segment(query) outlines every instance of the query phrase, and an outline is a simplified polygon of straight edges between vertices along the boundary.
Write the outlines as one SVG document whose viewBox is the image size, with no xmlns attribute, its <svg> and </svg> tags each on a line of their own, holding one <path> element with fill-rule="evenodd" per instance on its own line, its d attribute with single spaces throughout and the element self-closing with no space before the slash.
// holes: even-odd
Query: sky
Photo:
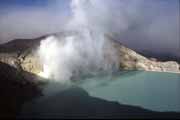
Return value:
<svg viewBox="0 0 180 120">
<path fill-rule="evenodd" d="M 180 39 L 179 34 L 180 30 L 179 19 L 179 0 L 109 0 L 105 1 L 103 0 L 99 0 L 99 6 L 107 5 L 109 9 L 110 16 L 112 21 L 110 25 L 110 30 L 114 33 L 118 40 L 127 46 L 138 51 L 148 51 L 160 53 L 166 53 L 178 56 L 180 57 Z M 71 0 L 0 0 L 0 44 L 17 38 L 34 38 L 43 35 L 51 33 L 55 33 L 63 30 L 65 26 L 68 22 L 71 17 L 71 13 L 70 4 Z M 107 14 L 103 14 L 103 16 Z"/>
</svg>

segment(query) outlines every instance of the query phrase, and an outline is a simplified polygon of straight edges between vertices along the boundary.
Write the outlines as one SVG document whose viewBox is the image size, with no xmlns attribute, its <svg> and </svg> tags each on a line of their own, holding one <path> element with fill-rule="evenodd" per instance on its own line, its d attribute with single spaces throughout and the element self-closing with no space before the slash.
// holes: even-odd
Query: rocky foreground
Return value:
<svg viewBox="0 0 180 120">
<path fill-rule="evenodd" d="M 38 55 L 37 56 L 36 51 L 40 45 L 40 41 L 48 36 L 38 38 L 34 39 L 17 39 L 4 44 L 0 44 L 0 61 L 16 68 L 19 70 L 21 70 L 36 74 L 39 74 L 43 69 L 42 64 L 40 63 Z M 143 56 L 123 45 L 115 40 L 113 40 L 113 38 L 109 36 L 107 36 L 108 39 L 113 46 L 113 47 L 117 52 L 119 64 L 119 68 L 122 70 L 139 70 L 152 71 L 165 72 L 180 73 L 180 65 L 175 61 L 171 61 L 163 62 L 159 61 L 154 58 L 150 58 L 150 59 Z M 61 34 L 64 35 L 66 34 Z"/>
<path fill-rule="evenodd" d="M 37 81 L 33 81 L 32 78 L 37 76 L 26 72 L 21 72 L 14 68 L 6 64 L 0 62 L 0 76 L 1 80 L 0 89 L 0 97 L 1 95 L 0 104 L 0 118 L 4 117 L 8 117 L 12 118 L 16 117 L 16 116 L 24 103 L 29 101 L 33 99 L 34 98 L 40 97 L 42 94 L 41 89 L 36 85 Z"/>
</svg>

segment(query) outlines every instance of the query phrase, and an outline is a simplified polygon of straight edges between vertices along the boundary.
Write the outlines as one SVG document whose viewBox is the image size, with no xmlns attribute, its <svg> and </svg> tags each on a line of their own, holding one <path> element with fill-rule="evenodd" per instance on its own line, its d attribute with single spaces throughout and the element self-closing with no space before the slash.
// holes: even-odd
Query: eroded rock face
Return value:
<svg viewBox="0 0 180 120">
<path fill-rule="evenodd" d="M 116 50 L 118 55 L 118 59 L 120 64 L 120 69 L 125 70 L 139 70 L 152 71 L 163 72 L 167 72 L 180 73 L 180 66 L 177 62 L 173 61 L 169 61 L 163 62 L 159 61 L 155 58 L 149 58 L 149 59 L 128 48 L 117 42 L 111 38 L 109 38 L 112 42 L 112 44 Z"/>
<path fill-rule="evenodd" d="M 40 63 L 38 55 L 33 54 L 29 54 L 22 60 L 21 61 L 20 65 L 23 70 L 33 73 L 37 74 L 41 72 L 42 70 L 43 72 L 43 68 L 41 63 Z"/>
<path fill-rule="evenodd" d="M 17 70 L 22 70 L 32 73 L 37 74 L 43 70 L 42 65 L 40 64 L 38 55 L 31 53 L 30 53 L 26 56 L 24 58 L 20 57 L 13 56 L 12 54 L 1 54 L 0 52 L 0 61 L 9 65 L 13 67 L 19 69 Z"/>
<path fill-rule="evenodd" d="M 121 69 L 130 70 L 139 70 L 152 71 L 163 72 L 167 72 L 180 73 L 180 67 L 178 63 L 174 61 L 161 62 L 156 60 L 155 62 L 155 60 L 151 60 L 143 56 L 142 56 L 134 51 L 131 50 L 123 46 L 119 48 L 118 49 L 119 53 L 120 67 Z"/>
<path fill-rule="evenodd" d="M 38 74 L 43 71 L 43 66 L 39 59 L 39 57 L 37 54 L 37 50 L 40 44 L 40 41 L 45 38 L 43 37 L 39 38 L 30 40 L 21 40 L 17 41 L 17 40 L 4 44 L 0 45 L 0 62 L 2 62 L 10 65 L 20 70 L 26 71 L 31 73 Z M 169 72 L 180 73 L 180 67 L 178 63 L 174 61 L 161 62 L 154 58 L 149 59 L 126 47 L 112 39 L 112 38 L 108 36 L 108 41 L 109 39 L 111 44 L 112 42 L 113 49 L 115 48 L 119 63 L 119 66 L 121 70 L 139 70 L 152 71 L 165 72 Z"/>
<path fill-rule="evenodd" d="M 42 65 L 39 60 L 39 58 L 37 54 L 37 50 L 39 45 L 40 45 L 40 40 L 44 38 L 36 38 L 38 39 L 26 40 L 16 40 L 0 45 L 0 62 L 6 63 L 7 64 L 15 68 L 20 71 L 22 70 L 25 71 L 32 73 L 37 74 L 43 70 Z"/>
</svg>

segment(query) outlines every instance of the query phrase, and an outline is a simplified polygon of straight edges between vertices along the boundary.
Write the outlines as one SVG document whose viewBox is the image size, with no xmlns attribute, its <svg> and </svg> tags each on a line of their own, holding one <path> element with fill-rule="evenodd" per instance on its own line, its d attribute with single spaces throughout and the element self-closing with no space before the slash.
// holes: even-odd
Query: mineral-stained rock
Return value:
<svg viewBox="0 0 180 120">
<path fill-rule="evenodd" d="M 23 70 L 26 71 L 36 74 L 40 73 L 43 69 L 42 64 L 40 64 L 39 59 L 39 57 L 37 55 L 29 54 L 22 60 L 20 65 Z"/>
<path fill-rule="evenodd" d="M 0 45 L 0 61 L 4 63 L 6 63 L 18 69 L 19 70 L 27 71 L 28 72 L 37 74 L 44 70 L 43 69 L 42 65 L 43 66 L 39 59 L 38 55 L 36 53 L 39 46 L 41 40 L 49 36 L 44 36 L 46 37 L 42 37 L 35 39 L 27 39 L 29 40 L 24 39 L 16 40 L 3 44 Z M 174 61 L 161 62 L 154 58 L 149 59 L 141 55 L 125 46 L 113 39 L 113 37 L 107 36 L 105 37 L 110 41 L 108 42 L 112 44 L 112 48 L 116 51 L 116 55 L 119 62 L 120 69 L 123 70 L 141 70 L 150 71 L 167 72 L 171 72 L 180 73 L 180 67 L 178 63 Z M 58 38 L 62 35 L 68 35 L 68 33 L 68 32 L 65 34 L 58 34 Z M 108 52 L 106 57 L 110 60 L 113 58 L 108 58 Z M 70 34 L 75 34 L 73 33 L 69 33 Z"/>
<path fill-rule="evenodd" d="M 111 40 L 113 45 L 117 52 L 120 65 L 120 68 L 123 70 L 139 70 L 152 71 L 163 72 L 167 72 L 180 73 L 180 66 L 177 62 L 173 61 L 169 61 L 163 62 L 159 61 L 155 58 L 151 58 L 149 59 L 144 56 L 143 56 L 132 50 L 127 47 L 124 46 L 118 42 L 117 42 L 110 37 L 108 35 L 109 40 Z"/>
<path fill-rule="evenodd" d="M 8 64 L 13 67 L 19 70 L 21 70 L 36 74 L 38 74 L 41 70 L 42 72 L 42 65 L 39 60 L 39 58 L 36 52 L 40 43 L 40 40 L 44 38 L 43 37 L 39 38 L 30 40 L 23 40 L 25 39 L 16 40 L 3 44 L 0 45 L 0 62 L 2 62 Z"/>
</svg>

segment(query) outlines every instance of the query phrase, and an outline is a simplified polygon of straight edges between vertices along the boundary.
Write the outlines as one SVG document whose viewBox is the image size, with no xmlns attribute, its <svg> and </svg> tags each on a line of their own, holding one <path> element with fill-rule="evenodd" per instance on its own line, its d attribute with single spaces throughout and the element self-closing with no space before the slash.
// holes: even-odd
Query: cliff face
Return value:
<svg viewBox="0 0 180 120">
<path fill-rule="evenodd" d="M 29 40 L 24 39 L 16 40 L 3 44 L 0 45 L 0 61 L 16 68 L 19 70 L 21 70 L 36 74 L 40 73 L 43 69 L 42 64 L 40 63 L 38 55 L 37 56 L 36 51 L 40 45 L 40 41 L 46 37 L 40 37 L 42 38 L 32 39 L 27 39 Z M 177 62 L 173 61 L 161 62 L 153 58 L 149 59 L 126 47 L 114 40 L 110 37 L 108 36 L 107 38 L 115 49 L 117 53 L 120 67 L 120 69 L 125 70 L 139 70 L 152 71 L 165 72 L 169 72 L 180 73 L 180 66 Z"/>
<path fill-rule="evenodd" d="M 40 40 L 44 39 L 43 38 L 42 36 L 41 38 L 33 39 L 29 40 L 23 39 L 14 40 L 10 42 L 3 44 L 0 45 L 0 62 L 6 63 L 7 64 L 21 71 L 26 71 L 32 73 L 37 74 L 42 71 L 42 65 L 40 64 L 38 55 L 36 54 L 36 50 L 40 44 Z"/>
<path fill-rule="evenodd" d="M 180 73 L 180 65 L 175 61 L 169 61 L 163 62 L 156 60 L 158 59 L 152 58 L 146 58 L 146 57 L 141 55 L 134 51 L 124 46 L 119 44 L 116 41 L 115 43 L 114 41 L 113 46 L 117 49 L 120 63 L 120 68 L 124 70 L 139 70 L 152 71 L 163 72 L 167 72 Z"/>
</svg>

